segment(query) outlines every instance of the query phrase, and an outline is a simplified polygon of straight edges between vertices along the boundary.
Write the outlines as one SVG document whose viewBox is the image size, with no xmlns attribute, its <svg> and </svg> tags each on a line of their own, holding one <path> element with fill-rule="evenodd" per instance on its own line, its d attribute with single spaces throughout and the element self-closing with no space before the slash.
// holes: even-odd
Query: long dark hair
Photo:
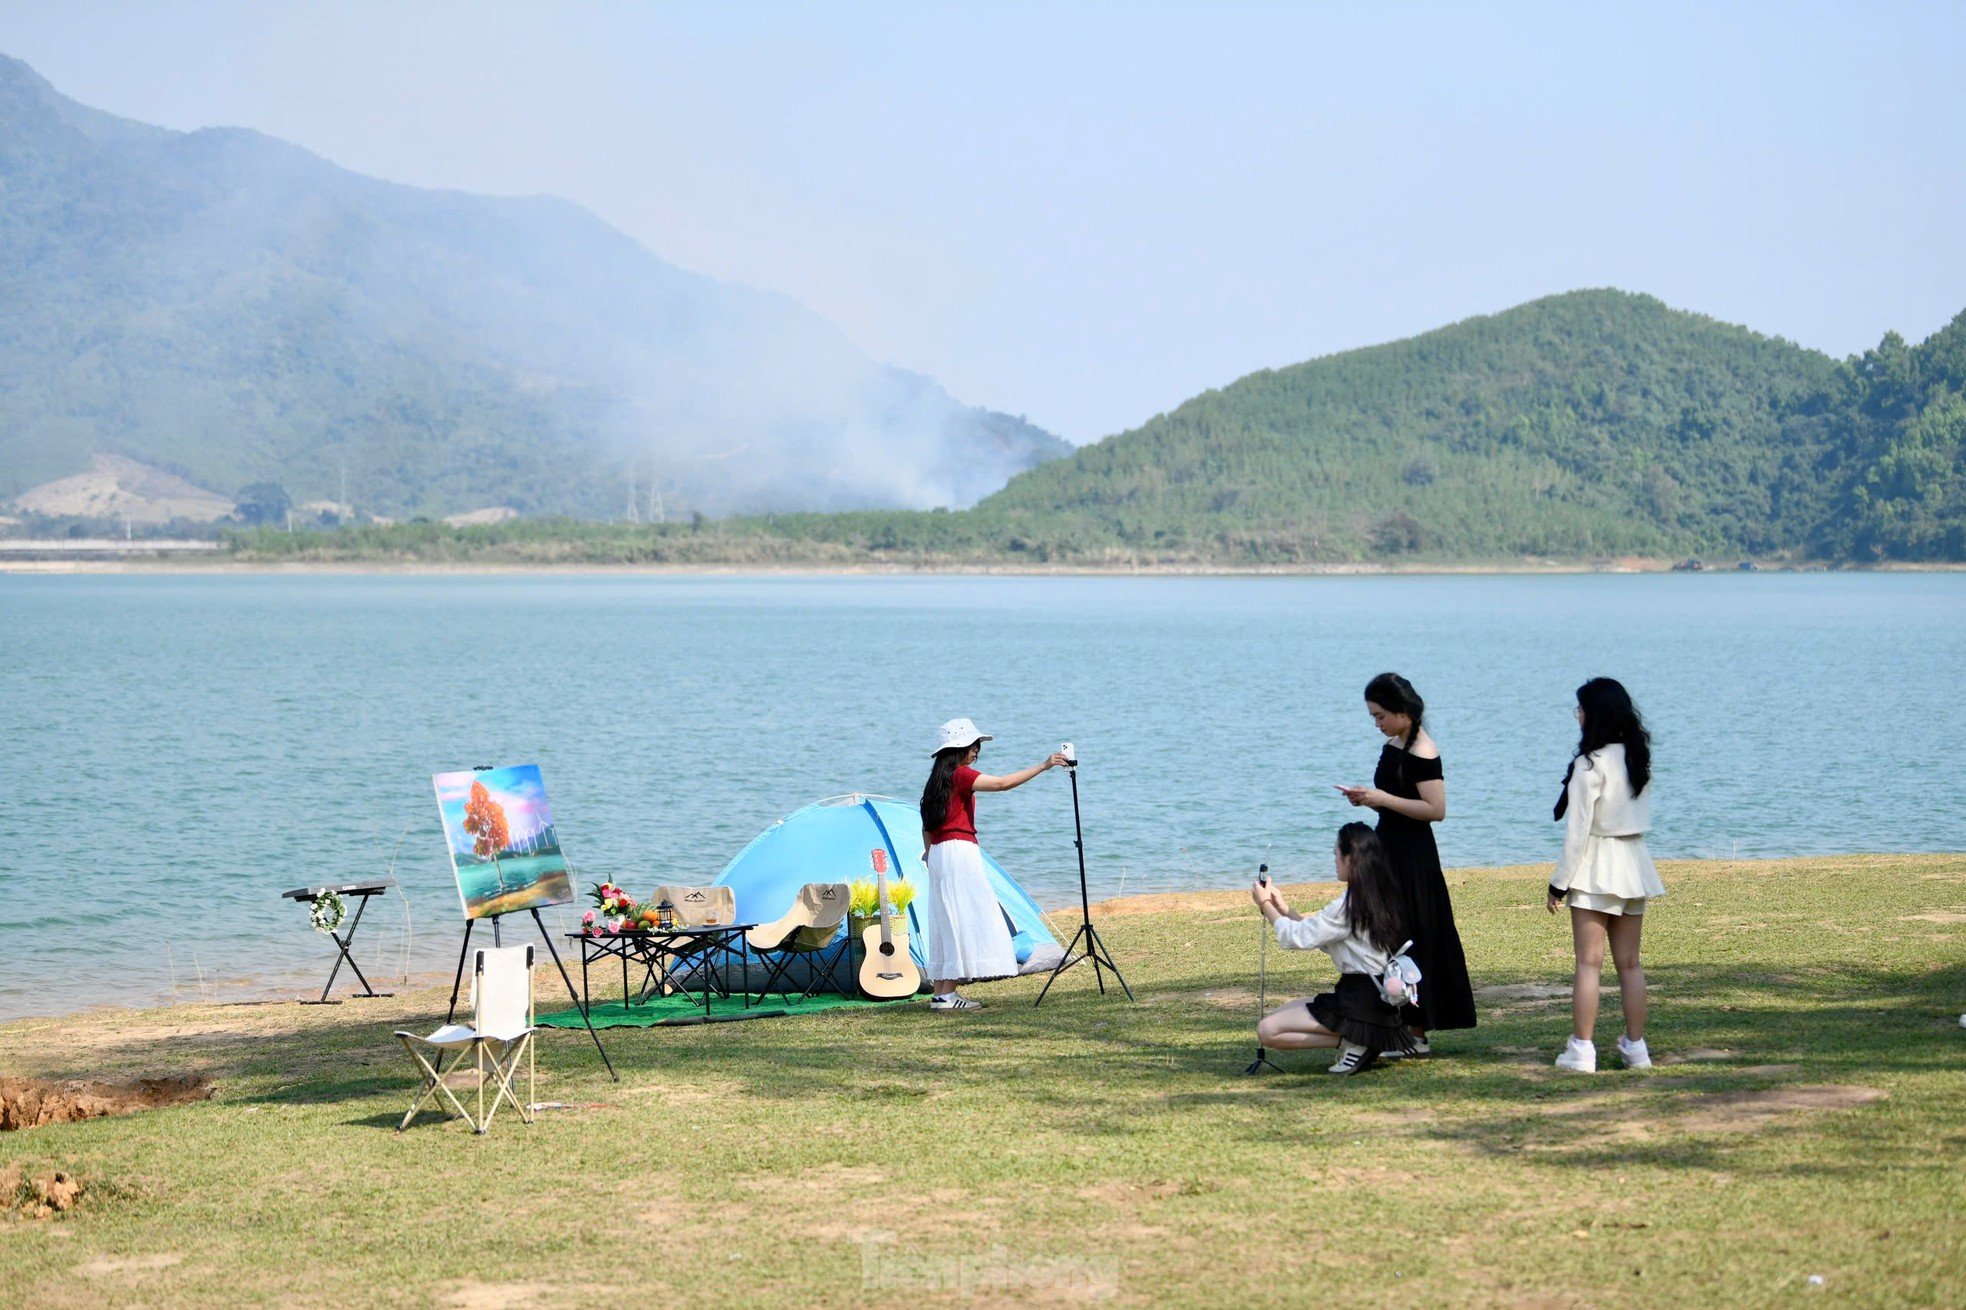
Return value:
<svg viewBox="0 0 1966 1310">
<path fill-rule="evenodd" d="M 1426 703 L 1409 681 L 1398 673 L 1386 672 L 1373 677 L 1367 684 L 1364 694 L 1365 700 L 1393 713 L 1409 716 L 1411 723 L 1403 745 L 1410 748 L 1420 732 Z"/>
<path fill-rule="evenodd" d="M 963 763 L 972 746 L 951 746 L 937 752 L 921 798 L 920 807 L 924 833 L 932 836 L 947 823 L 949 802 L 954 788 L 954 773 Z"/>
<path fill-rule="evenodd" d="M 1351 861 L 1345 902 L 1348 925 L 1354 933 L 1361 934 L 1381 950 L 1391 954 L 1405 942 L 1392 869 L 1376 830 L 1359 821 L 1343 825 L 1337 836 L 1337 850 Z"/>
<path fill-rule="evenodd" d="M 1633 796 L 1642 793 L 1650 781 L 1650 736 L 1628 691 L 1617 680 L 1606 677 L 1594 677 L 1578 688 L 1575 697 L 1584 717 L 1578 747 L 1565 776 L 1564 787 L 1554 808 L 1554 817 L 1561 821 L 1568 809 L 1568 786 L 1579 758 L 1612 744 L 1623 744 L 1626 766 Z"/>
</svg>

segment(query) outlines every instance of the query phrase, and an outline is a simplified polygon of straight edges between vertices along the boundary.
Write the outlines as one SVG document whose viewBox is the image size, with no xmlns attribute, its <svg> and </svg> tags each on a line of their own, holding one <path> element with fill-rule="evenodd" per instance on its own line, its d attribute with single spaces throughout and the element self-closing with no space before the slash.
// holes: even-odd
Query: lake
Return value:
<svg viewBox="0 0 1966 1310">
<path fill-rule="evenodd" d="M 1960 849 L 1966 790 L 1958 762 L 1966 645 L 1966 574 L 1772 574 L 1187 578 L 510 575 L 0 576 L 0 1011 L 2 1017 L 116 1003 L 260 994 L 323 979 L 333 952 L 282 889 L 389 873 L 404 889 L 374 904 L 355 954 L 375 978 L 450 968 L 460 933 L 459 901 L 438 827 L 430 775 L 480 764 L 539 763 L 578 884 L 707 881 L 760 829 L 808 801 L 852 791 L 918 797 L 938 722 L 967 714 L 993 734 L 981 767 L 1001 773 L 1039 760 L 1065 738 L 1075 742 L 1093 896 L 1242 884 L 1265 858 L 1284 880 L 1329 876 L 1334 830 L 1354 815 L 1330 784 L 1367 781 L 1380 747 L 1360 691 L 1383 668 L 1405 672 L 1421 690 L 1446 766 L 1451 814 L 1437 833 L 1449 866 L 1551 860 L 1560 840 L 1549 813 L 1574 739 L 1574 686 L 1600 672 L 1628 683 L 1656 740 L 1655 853 L 1664 858 Z M 1070 786 L 1059 772 L 978 803 L 984 845 L 1047 906 L 1077 899 Z"/>
</svg>

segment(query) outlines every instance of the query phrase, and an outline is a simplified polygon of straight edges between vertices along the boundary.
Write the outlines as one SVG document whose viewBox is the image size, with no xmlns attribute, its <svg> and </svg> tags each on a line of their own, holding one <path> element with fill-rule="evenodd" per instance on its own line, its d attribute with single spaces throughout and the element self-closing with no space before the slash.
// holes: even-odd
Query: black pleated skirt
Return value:
<svg viewBox="0 0 1966 1310">
<path fill-rule="evenodd" d="M 1413 1050 L 1414 1040 L 1398 1009 L 1384 1001 L 1374 980 L 1365 974 L 1346 973 L 1341 976 L 1334 992 L 1320 994 L 1307 1001 L 1311 1015 L 1323 1027 L 1348 1041 L 1365 1047 L 1375 1055 L 1389 1050 L 1408 1051 Z"/>
</svg>

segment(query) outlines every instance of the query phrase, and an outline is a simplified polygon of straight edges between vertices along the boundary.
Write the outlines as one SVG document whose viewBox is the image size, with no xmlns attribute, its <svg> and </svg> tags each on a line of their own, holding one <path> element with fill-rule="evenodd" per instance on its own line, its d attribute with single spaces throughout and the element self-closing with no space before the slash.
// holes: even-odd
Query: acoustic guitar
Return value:
<svg viewBox="0 0 1966 1310">
<path fill-rule="evenodd" d="M 859 975 L 861 992 L 874 999 L 900 999 L 914 995 L 920 989 L 922 978 L 911 954 L 906 930 L 894 924 L 886 885 L 887 853 L 883 848 L 871 851 L 871 863 L 877 880 L 879 909 L 879 925 L 870 924 L 863 932 L 865 956 Z"/>
</svg>

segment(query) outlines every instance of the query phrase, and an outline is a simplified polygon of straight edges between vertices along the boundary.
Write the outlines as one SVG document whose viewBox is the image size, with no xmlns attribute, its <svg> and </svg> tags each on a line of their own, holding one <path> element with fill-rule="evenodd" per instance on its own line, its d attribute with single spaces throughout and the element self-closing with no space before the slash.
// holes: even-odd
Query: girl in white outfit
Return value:
<svg viewBox="0 0 1966 1310">
<path fill-rule="evenodd" d="M 974 793 L 1009 791 L 1067 760 L 1056 752 L 1040 764 L 1003 776 L 984 775 L 973 767 L 984 741 L 993 740 L 966 718 L 950 720 L 938 729 L 935 760 L 921 800 L 928 882 L 926 898 L 926 972 L 932 984 L 931 1008 L 938 1010 L 980 1010 L 981 1003 L 958 994 L 958 983 L 1014 975 L 1018 968 L 1009 926 L 989 882 L 977 840 Z"/>
<path fill-rule="evenodd" d="M 1377 980 L 1404 941 L 1398 888 L 1379 836 L 1364 823 L 1348 823 L 1340 829 L 1334 854 L 1336 877 L 1346 890 L 1313 916 L 1291 911 L 1275 884 L 1264 881 L 1252 886 L 1251 896 L 1285 948 L 1325 950 L 1341 974 L 1334 991 L 1284 1005 L 1258 1022 L 1258 1040 L 1267 1049 L 1290 1050 L 1338 1047 L 1339 1057 L 1326 1072 L 1343 1076 L 1367 1069 L 1386 1051 L 1411 1052 L 1417 1043 L 1397 1008 L 1383 1000 Z"/>
<path fill-rule="evenodd" d="M 1582 735 L 1553 814 L 1566 825 L 1562 855 L 1548 889 L 1547 907 L 1553 915 L 1561 904 L 1570 907 L 1576 963 L 1573 990 L 1573 1033 L 1555 1065 L 1575 1072 L 1595 1072 L 1597 1053 L 1593 1042 L 1603 961 L 1607 940 L 1618 975 L 1626 1030 L 1617 1047 L 1627 1068 L 1646 1068 L 1651 1064 L 1645 1041 L 1646 988 L 1638 953 L 1646 902 L 1666 893 L 1643 837 L 1651 825 L 1649 795 L 1651 769 L 1649 736 L 1627 690 L 1612 678 L 1593 678 L 1577 690 L 1577 713 Z"/>
</svg>

